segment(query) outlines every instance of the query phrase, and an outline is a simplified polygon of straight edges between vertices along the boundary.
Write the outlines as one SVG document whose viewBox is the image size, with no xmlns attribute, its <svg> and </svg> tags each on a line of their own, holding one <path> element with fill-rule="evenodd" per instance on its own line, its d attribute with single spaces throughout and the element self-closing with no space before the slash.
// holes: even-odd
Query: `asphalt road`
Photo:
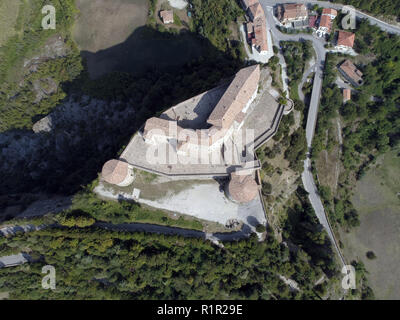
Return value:
<svg viewBox="0 0 400 320">
<path fill-rule="evenodd" d="M 322 89 L 323 71 L 326 55 L 325 44 L 322 39 L 312 35 L 306 34 L 282 34 L 276 27 L 276 19 L 273 15 L 272 7 L 268 5 L 268 1 L 260 1 L 265 12 L 269 27 L 276 46 L 280 47 L 279 44 L 280 41 L 301 41 L 308 40 L 312 41 L 316 55 L 315 74 L 311 99 L 309 109 L 306 128 L 306 137 L 308 148 L 310 150 L 317 120 L 318 108 Z M 343 265 L 346 265 L 345 261 L 337 244 L 331 227 L 328 220 L 321 200 L 318 193 L 311 170 L 310 171 L 311 165 L 310 155 L 308 151 L 307 158 L 304 162 L 304 170 L 302 175 L 302 179 L 305 189 L 309 194 L 309 198 L 318 219 L 327 232 L 340 258 Z"/>
<path fill-rule="evenodd" d="M 304 73 L 302 79 L 298 87 L 298 93 L 300 100 L 305 101 L 305 97 L 302 89 L 310 74 L 314 72 L 316 67 L 316 64 L 312 64 Z"/>
</svg>

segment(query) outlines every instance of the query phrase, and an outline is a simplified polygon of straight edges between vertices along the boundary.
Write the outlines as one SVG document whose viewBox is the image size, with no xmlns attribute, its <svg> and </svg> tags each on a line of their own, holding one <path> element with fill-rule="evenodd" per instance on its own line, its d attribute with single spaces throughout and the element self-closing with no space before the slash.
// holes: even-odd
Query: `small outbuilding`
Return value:
<svg viewBox="0 0 400 320">
<path fill-rule="evenodd" d="M 160 11 L 160 16 L 164 24 L 169 24 L 174 22 L 173 11 L 171 10 L 162 10 L 164 11 Z"/>
<path fill-rule="evenodd" d="M 227 194 L 230 199 L 235 202 L 240 203 L 247 203 L 253 200 L 257 197 L 259 191 L 259 187 L 256 181 L 255 182 L 254 174 L 250 174 L 238 171 L 238 172 L 231 173 L 231 177 L 226 189 Z"/>
<path fill-rule="evenodd" d="M 350 100 L 351 100 L 351 89 L 345 88 L 347 89 L 343 89 L 343 103 L 345 103 Z"/>
<path fill-rule="evenodd" d="M 122 187 L 130 185 L 133 181 L 135 176 L 134 177 L 133 167 L 127 163 L 122 161 L 113 159 L 106 162 L 102 169 L 102 178 L 108 183 Z"/>
</svg>

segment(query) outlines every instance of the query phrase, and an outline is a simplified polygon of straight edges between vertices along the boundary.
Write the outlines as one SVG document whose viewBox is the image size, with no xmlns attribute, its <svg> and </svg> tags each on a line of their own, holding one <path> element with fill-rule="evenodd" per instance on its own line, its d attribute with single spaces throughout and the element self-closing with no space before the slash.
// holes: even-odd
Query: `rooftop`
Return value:
<svg viewBox="0 0 400 320">
<path fill-rule="evenodd" d="M 337 45 L 340 46 L 344 46 L 348 47 L 353 48 L 355 39 L 355 34 L 347 31 L 342 31 L 341 29 L 338 33 L 338 38 Z"/>
<path fill-rule="evenodd" d="M 260 77 L 260 70 L 259 65 L 255 65 L 240 70 L 235 77 L 210 115 L 207 122 L 218 127 L 226 128 L 230 128 L 236 116 L 239 114 L 250 99 L 257 88 Z"/>
<path fill-rule="evenodd" d="M 362 84 L 362 79 L 363 73 L 359 70 L 357 68 L 350 60 L 345 60 L 340 66 L 339 68 L 342 72 L 346 74 L 348 78 L 352 80 L 355 83 L 359 85 Z"/>
<path fill-rule="evenodd" d="M 281 20 L 285 20 L 290 19 L 288 20 L 295 19 L 304 18 L 308 16 L 308 12 L 306 6 L 303 4 L 284 4 L 283 7 L 283 15 L 281 12 L 281 16 L 280 18 Z"/>
<path fill-rule="evenodd" d="M 171 10 L 162 10 L 164 11 L 160 11 L 160 16 L 162 19 L 164 24 L 165 23 L 172 23 L 174 19 L 173 18 L 173 11 Z"/>
<path fill-rule="evenodd" d="M 322 15 L 331 15 L 336 17 L 337 15 L 337 11 L 335 9 L 329 8 L 324 8 L 322 11 Z"/>
<path fill-rule="evenodd" d="M 323 15 L 320 20 L 319 27 L 322 28 L 327 28 L 329 33 L 331 30 L 332 22 L 329 16 L 325 15 Z"/>
<path fill-rule="evenodd" d="M 257 0 L 257 2 L 249 7 L 248 10 L 251 14 L 251 18 L 254 20 L 260 17 L 265 17 L 265 14 L 260 3 Z"/>
<path fill-rule="evenodd" d="M 249 202 L 253 200 L 257 197 L 259 189 L 258 185 L 255 180 L 254 174 L 242 174 L 239 172 L 232 172 L 230 181 L 228 185 L 228 192 L 230 197 L 235 201 L 241 203 L 245 203 Z"/>
<path fill-rule="evenodd" d="M 351 100 L 351 89 L 346 88 L 344 89 L 343 90 L 343 101 L 346 102 L 350 100 Z"/>
<path fill-rule="evenodd" d="M 242 0 L 244 5 L 246 9 L 255 4 L 258 3 L 258 0 Z"/>
<path fill-rule="evenodd" d="M 103 165 L 102 172 L 102 177 L 107 183 L 114 184 L 119 184 L 123 182 L 126 178 L 127 177 L 129 172 L 128 167 L 128 163 L 113 159 L 108 161 Z"/>
</svg>

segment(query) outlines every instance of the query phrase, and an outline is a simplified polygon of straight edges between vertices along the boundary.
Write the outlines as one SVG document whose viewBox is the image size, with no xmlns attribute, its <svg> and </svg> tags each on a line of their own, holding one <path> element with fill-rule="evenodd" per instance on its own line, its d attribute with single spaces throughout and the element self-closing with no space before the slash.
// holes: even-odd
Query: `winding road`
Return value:
<svg viewBox="0 0 400 320">
<path fill-rule="evenodd" d="M 304 170 L 302 174 L 302 179 L 305 189 L 309 194 L 309 199 L 313 207 L 320 224 L 324 227 L 340 258 L 342 265 L 347 265 L 338 245 L 328 219 L 321 200 L 319 196 L 317 187 L 316 187 L 311 169 L 311 164 L 310 153 L 317 120 L 318 109 L 322 87 L 323 73 L 326 55 L 326 50 L 324 46 L 324 40 L 314 35 L 304 34 L 298 34 L 294 35 L 284 34 L 279 31 L 276 26 L 276 19 L 273 14 L 273 8 L 269 4 L 276 1 L 264 1 L 260 1 L 265 12 L 268 23 L 268 27 L 277 46 L 280 48 L 279 41 L 303 41 L 308 40 L 312 42 L 316 55 L 316 63 L 308 71 L 310 73 L 315 70 L 314 80 L 306 127 L 306 137 L 308 149 L 306 160 L 304 162 Z"/>
</svg>

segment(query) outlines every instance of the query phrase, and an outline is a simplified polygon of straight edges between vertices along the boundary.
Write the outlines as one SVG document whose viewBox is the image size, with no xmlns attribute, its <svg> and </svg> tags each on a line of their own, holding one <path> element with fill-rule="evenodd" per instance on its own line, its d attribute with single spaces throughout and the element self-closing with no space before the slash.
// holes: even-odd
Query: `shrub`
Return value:
<svg viewBox="0 0 400 320">
<path fill-rule="evenodd" d="M 261 224 L 259 224 L 256 226 L 256 230 L 258 233 L 262 233 L 266 231 L 266 229 L 265 225 Z"/>
</svg>

